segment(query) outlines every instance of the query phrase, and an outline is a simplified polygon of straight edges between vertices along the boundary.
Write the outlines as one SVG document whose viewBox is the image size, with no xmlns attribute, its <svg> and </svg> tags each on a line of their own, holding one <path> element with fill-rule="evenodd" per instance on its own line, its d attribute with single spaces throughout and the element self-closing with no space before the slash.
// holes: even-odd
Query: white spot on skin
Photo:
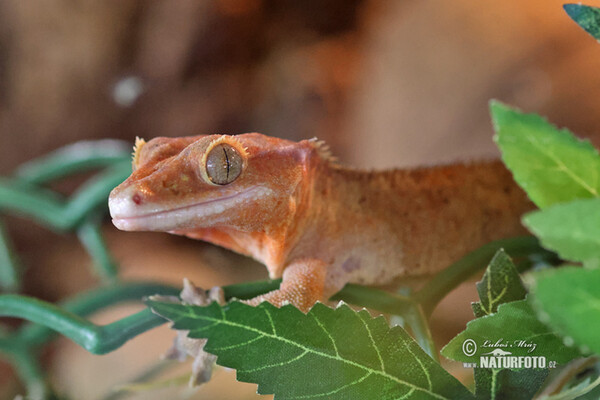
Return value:
<svg viewBox="0 0 600 400">
<path fill-rule="evenodd" d="M 565 336 L 563 339 L 563 343 L 568 347 L 572 347 L 574 344 L 574 340 L 573 338 L 569 336 Z"/>
</svg>

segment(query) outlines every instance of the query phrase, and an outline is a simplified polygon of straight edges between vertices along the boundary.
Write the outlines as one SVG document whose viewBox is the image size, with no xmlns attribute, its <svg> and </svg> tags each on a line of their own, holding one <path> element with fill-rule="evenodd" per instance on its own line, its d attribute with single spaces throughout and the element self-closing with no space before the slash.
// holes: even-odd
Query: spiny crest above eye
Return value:
<svg viewBox="0 0 600 400">
<path fill-rule="evenodd" d="M 132 166 L 134 170 L 139 162 L 140 152 L 142 148 L 146 143 L 147 142 L 143 139 L 136 136 L 135 143 L 133 148 L 132 159 Z"/>
<path fill-rule="evenodd" d="M 235 148 L 240 154 L 244 158 L 246 158 L 248 154 L 248 148 L 244 146 L 239 139 L 234 136 L 227 135 L 223 135 L 218 138 L 210 142 L 206 149 L 206 154 L 213 148 L 217 145 L 222 144 L 227 144 Z"/>
<path fill-rule="evenodd" d="M 311 143 L 321 157 L 325 160 L 331 163 L 338 163 L 338 158 L 332 155 L 329 145 L 323 140 L 319 140 L 315 137 L 307 141 Z"/>
</svg>

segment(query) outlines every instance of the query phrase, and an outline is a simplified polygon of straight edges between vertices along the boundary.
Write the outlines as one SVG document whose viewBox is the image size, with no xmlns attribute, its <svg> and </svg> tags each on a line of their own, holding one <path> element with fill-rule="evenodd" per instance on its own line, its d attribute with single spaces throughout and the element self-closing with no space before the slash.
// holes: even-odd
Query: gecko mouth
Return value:
<svg viewBox="0 0 600 400">
<path fill-rule="evenodd" d="M 168 231 L 183 228 L 195 227 L 199 219 L 204 218 L 218 216 L 228 209 L 239 208 L 243 203 L 256 200 L 269 194 L 271 189 L 261 187 L 253 187 L 253 188 L 231 195 L 169 209 L 165 209 L 136 214 L 135 206 L 127 199 L 119 198 L 111 199 L 109 206 L 113 224 L 119 229 L 127 231 Z"/>
</svg>

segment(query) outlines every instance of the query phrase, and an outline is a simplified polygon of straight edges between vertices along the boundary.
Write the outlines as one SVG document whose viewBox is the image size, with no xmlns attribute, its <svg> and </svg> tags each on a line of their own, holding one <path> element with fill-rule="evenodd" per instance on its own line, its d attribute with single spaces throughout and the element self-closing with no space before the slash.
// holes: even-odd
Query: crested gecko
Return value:
<svg viewBox="0 0 600 400">
<path fill-rule="evenodd" d="M 127 231 L 163 231 L 209 242 L 254 258 L 265 265 L 272 279 L 283 278 L 279 289 L 249 301 L 252 305 L 266 300 L 277 306 L 291 303 L 305 312 L 318 300 L 325 300 L 348 284 L 383 285 L 407 278 L 431 275 L 487 242 L 521 233 L 520 214 L 533 207 L 500 161 L 460 164 L 403 170 L 366 171 L 340 166 L 322 142 L 311 140 L 294 142 L 254 133 L 238 135 L 208 135 L 174 138 L 159 137 L 149 141 L 135 140 L 132 175 L 110 193 L 109 201 L 110 213 L 115 227 Z"/>
</svg>

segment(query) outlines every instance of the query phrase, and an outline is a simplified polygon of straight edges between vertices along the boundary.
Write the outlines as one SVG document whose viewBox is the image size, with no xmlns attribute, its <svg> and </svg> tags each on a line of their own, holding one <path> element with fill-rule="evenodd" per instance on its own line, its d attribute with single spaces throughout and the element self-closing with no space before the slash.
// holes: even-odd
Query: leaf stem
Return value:
<svg viewBox="0 0 600 400">
<path fill-rule="evenodd" d="M 391 293 L 385 291 L 380 289 L 352 284 L 347 284 L 343 289 L 332 297 L 331 300 L 337 301 L 341 300 L 351 304 L 358 305 L 376 310 L 385 313 L 395 315 L 404 315 L 412 312 L 416 304 L 413 299 L 409 297 Z"/>
<path fill-rule="evenodd" d="M 246 300 L 279 288 L 281 282 L 281 278 L 276 280 L 267 280 L 228 285 L 222 287 L 226 300 L 230 300 L 234 298 L 242 300 Z"/>
<path fill-rule="evenodd" d="M 532 236 L 518 237 L 498 240 L 489 243 L 468 254 L 458 261 L 439 273 L 432 279 L 420 290 L 413 295 L 414 300 L 422 306 L 424 314 L 429 316 L 437 304 L 452 290 L 475 273 L 483 269 L 498 250 L 502 248 L 510 255 L 514 257 L 526 256 L 535 253 L 550 253 L 541 247 L 537 239 Z"/>
<path fill-rule="evenodd" d="M 429 356 L 439 363 L 439 353 L 437 349 L 430 330 L 426 315 L 425 315 L 421 306 L 417 304 L 415 304 L 411 311 L 404 316 L 408 325 L 409 325 L 417 342 L 424 351 L 429 354 Z"/>
<path fill-rule="evenodd" d="M 21 343 L 28 346 L 40 346 L 55 336 L 55 331 L 71 339 L 92 353 L 101 354 L 114 350 L 131 338 L 166 321 L 153 315 L 147 309 L 105 326 L 98 326 L 86 320 L 83 316 L 118 303 L 131 300 L 140 300 L 144 296 L 155 294 L 176 295 L 179 291 L 178 289 L 154 283 L 131 283 L 127 284 L 118 284 L 109 288 L 98 289 L 63 304 L 62 307 L 27 296 L 17 295 L 0 295 L 0 315 L 22 318 L 40 325 L 29 324 L 18 330 L 6 339 L 14 343 Z"/>
<path fill-rule="evenodd" d="M 162 324 L 165 320 L 153 314 L 147 309 L 105 326 L 99 326 L 75 314 L 67 312 L 57 306 L 31 297 L 20 295 L 0 295 L 0 315 L 5 316 L 24 318 L 28 320 L 45 326 L 69 338 L 93 354 L 104 354 L 118 348 L 128 340 L 143 332 Z"/>
<path fill-rule="evenodd" d="M 58 231 L 67 231 L 74 228 L 85 219 L 90 212 L 100 207 L 105 207 L 106 199 L 110 190 L 123 181 L 130 174 L 130 166 L 128 162 L 119 162 L 108 168 L 82 185 L 72 196 L 67 203 L 53 192 L 18 181 L 7 179 L 0 179 L 0 208 L 26 217 L 33 218 Z"/>
<path fill-rule="evenodd" d="M 1 220 L 0 221 L 0 289 L 5 292 L 16 292 L 21 286 L 21 276 L 19 272 L 18 260 L 12 249 L 12 244 L 8 236 Z"/>
<path fill-rule="evenodd" d="M 14 368 L 16 373 L 24 384 L 26 388 L 28 398 L 37 399 L 44 399 L 48 397 L 49 391 L 44 375 L 36 358 L 31 350 L 25 346 L 17 344 L 13 341 L 0 338 L 0 352 L 4 354 L 5 358 L 9 359 Z"/>
<path fill-rule="evenodd" d="M 86 141 L 78 142 L 58 149 L 49 154 L 21 165 L 16 172 L 16 176 L 19 180 L 33 184 L 42 184 L 52 180 L 58 179 L 70 174 L 106 166 L 113 165 L 117 162 L 130 159 L 130 146 L 126 143 L 122 141 L 106 139 L 108 140 Z"/>
<path fill-rule="evenodd" d="M 100 222 L 101 217 L 98 213 L 85 219 L 83 223 L 77 228 L 77 234 L 80 241 L 86 249 L 88 253 L 93 260 L 93 265 L 97 274 L 102 278 L 105 283 L 111 283 L 116 281 L 118 269 L 117 264 L 113 259 L 108 251 L 101 231 Z"/>
</svg>

